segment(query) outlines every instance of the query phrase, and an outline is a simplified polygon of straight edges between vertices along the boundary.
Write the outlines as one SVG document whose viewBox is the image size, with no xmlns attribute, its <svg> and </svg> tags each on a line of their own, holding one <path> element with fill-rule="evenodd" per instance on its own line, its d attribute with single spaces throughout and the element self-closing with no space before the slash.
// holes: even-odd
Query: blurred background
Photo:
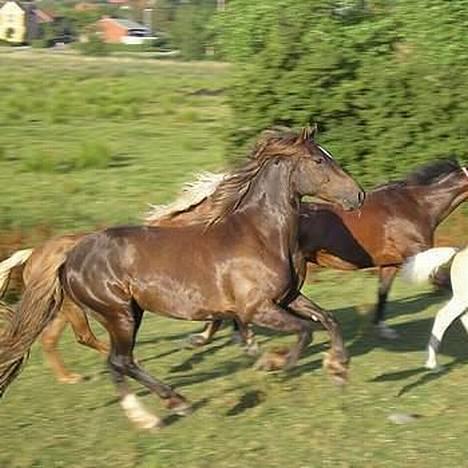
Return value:
<svg viewBox="0 0 468 468">
<path fill-rule="evenodd" d="M 222 170 L 240 160 L 259 131 L 276 124 L 298 127 L 317 122 L 320 142 L 367 188 L 402 176 L 421 163 L 441 157 L 454 157 L 467 162 L 468 98 L 468 0 L 44 0 L 25 3 L 7 0 L 0 8 L 0 259 L 21 247 L 31 247 L 57 233 L 83 231 L 118 223 L 138 222 L 150 204 L 169 202 L 183 183 L 202 170 Z M 251 370 L 249 358 L 230 342 L 227 330 L 211 349 L 196 352 L 178 349 L 176 341 L 195 326 L 151 319 L 144 329 L 141 355 L 155 375 L 159 373 L 200 403 L 200 410 L 154 437 L 137 433 L 128 425 L 112 397 L 114 391 L 96 353 L 80 348 L 68 334 L 63 347 L 68 362 L 93 378 L 74 387 L 57 385 L 36 349 L 30 365 L 0 409 L 0 466 L 285 466 L 440 466 L 448 461 L 463 467 L 467 424 L 459 420 L 468 402 L 458 387 L 467 381 L 457 365 L 449 377 L 426 381 L 418 372 L 398 373 L 400 369 L 419 367 L 432 318 L 445 298 L 397 282 L 390 311 L 406 342 L 381 343 L 369 334 L 366 304 L 374 303 L 376 283 L 371 273 L 326 272 L 315 275 L 305 289 L 311 297 L 337 313 L 356 356 L 351 390 L 340 394 L 324 377 L 318 360 L 326 339 L 321 333 L 296 375 L 262 376 Z M 463 206 L 438 231 L 438 242 L 465 244 L 468 225 Z M 392 427 L 386 417 L 391 408 L 424 414 L 414 426 Z M 466 336 L 456 328 L 446 347 L 447 359 L 465 359 Z M 369 384 L 383 370 L 394 370 L 394 378 Z M 409 397 L 395 398 L 400 389 L 418 387 Z"/>
</svg>

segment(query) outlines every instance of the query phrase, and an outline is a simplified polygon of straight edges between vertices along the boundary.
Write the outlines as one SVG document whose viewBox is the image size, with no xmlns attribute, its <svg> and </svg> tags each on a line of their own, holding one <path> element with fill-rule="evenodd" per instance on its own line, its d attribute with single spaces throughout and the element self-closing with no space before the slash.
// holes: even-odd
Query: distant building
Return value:
<svg viewBox="0 0 468 468">
<path fill-rule="evenodd" d="M 52 24 L 57 20 L 56 16 L 39 8 L 34 4 L 30 2 L 21 2 L 13 0 L 9 0 L 0 5 L 0 40 L 18 44 L 27 43 L 35 39 L 40 38 L 44 30 L 44 25 L 48 24 Z"/>
<path fill-rule="evenodd" d="M 108 17 L 103 17 L 97 24 L 97 30 L 100 34 L 104 42 L 109 43 L 139 44 L 149 39 L 153 39 L 151 32 L 149 28 L 132 20 Z"/>
</svg>

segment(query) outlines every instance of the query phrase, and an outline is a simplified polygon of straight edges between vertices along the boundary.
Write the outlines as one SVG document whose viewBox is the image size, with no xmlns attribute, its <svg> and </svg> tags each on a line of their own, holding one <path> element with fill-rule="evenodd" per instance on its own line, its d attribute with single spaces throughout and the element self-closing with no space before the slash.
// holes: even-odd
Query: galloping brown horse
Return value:
<svg viewBox="0 0 468 468">
<path fill-rule="evenodd" d="M 362 190 L 312 139 L 308 130 L 296 135 L 293 131 L 280 130 L 268 133 L 261 138 L 251 159 L 223 180 L 212 196 L 212 209 L 195 224 L 176 228 L 158 228 L 143 226 L 112 228 L 85 236 L 78 243 L 72 238 L 67 249 L 49 257 L 43 266 L 34 270 L 15 314 L 0 337 L 0 395 L 17 374 L 31 345 L 60 307 L 64 292 L 83 310 L 92 311 L 110 335 L 111 347 L 108 362 L 112 378 L 120 394 L 122 406 L 128 417 L 141 427 L 150 428 L 160 425 L 160 420 L 143 408 L 127 385 L 125 377 L 131 377 L 159 396 L 176 413 L 185 414 L 189 408 L 185 399 L 166 384 L 150 376 L 133 358 L 133 350 L 144 309 L 183 320 L 207 320 L 232 318 L 244 326 L 253 323 L 276 330 L 297 333 L 298 339 L 282 364 L 292 366 L 310 341 L 314 322 L 319 322 L 330 334 L 332 350 L 325 362 L 328 372 L 340 379 L 345 379 L 349 360 L 338 324 L 334 318 L 299 293 L 305 274 L 305 261 L 298 247 L 299 202 L 303 195 L 313 195 L 339 203 L 346 209 L 359 208 L 364 198 Z"/>
</svg>

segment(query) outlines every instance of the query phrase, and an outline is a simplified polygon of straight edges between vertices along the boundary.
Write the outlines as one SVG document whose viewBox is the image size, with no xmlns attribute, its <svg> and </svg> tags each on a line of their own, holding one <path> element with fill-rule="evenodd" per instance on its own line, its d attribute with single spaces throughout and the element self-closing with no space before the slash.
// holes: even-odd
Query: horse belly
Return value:
<svg viewBox="0 0 468 468">
<path fill-rule="evenodd" d="M 142 281 L 143 278 L 138 278 L 138 284 L 131 288 L 133 297 L 142 308 L 149 311 L 178 319 L 187 320 L 207 320 L 217 318 L 222 318 L 229 315 L 227 304 L 223 300 L 211 285 L 209 279 L 203 284 L 197 281 L 182 281 L 169 274 L 161 274 L 151 279 L 151 281 Z"/>
</svg>

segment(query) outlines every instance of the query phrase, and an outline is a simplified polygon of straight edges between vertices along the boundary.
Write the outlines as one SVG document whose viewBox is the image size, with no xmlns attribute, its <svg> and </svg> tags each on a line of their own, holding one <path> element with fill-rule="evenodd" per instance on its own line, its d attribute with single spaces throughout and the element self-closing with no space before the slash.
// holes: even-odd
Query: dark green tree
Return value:
<svg viewBox="0 0 468 468">
<path fill-rule="evenodd" d="M 273 124 L 302 125 L 318 121 L 322 140 L 361 180 L 371 183 L 398 176 L 417 163 L 440 156 L 454 155 L 463 158 L 467 155 L 463 139 L 468 129 L 468 114 L 466 98 L 468 73 L 468 50 L 463 39 L 468 23 L 468 1 L 448 2 L 444 0 L 388 1 L 264 0 L 231 0 L 226 10 L 217 16 L 215 26 L 218 47 L 225 58 L 235 62 L 236 78 L 230 94 L 233 114 L 229 153 L 234 156 L 245 152 L 245 147 L 260 130 Z"/>
</svg>

